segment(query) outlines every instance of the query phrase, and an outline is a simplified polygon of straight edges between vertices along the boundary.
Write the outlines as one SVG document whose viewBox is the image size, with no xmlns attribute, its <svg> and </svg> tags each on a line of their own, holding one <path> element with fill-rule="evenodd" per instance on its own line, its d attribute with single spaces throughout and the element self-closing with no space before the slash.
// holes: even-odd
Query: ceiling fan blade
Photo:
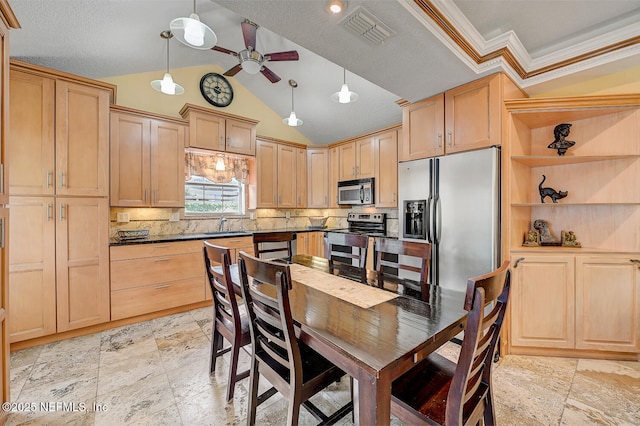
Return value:
<svg viewBox="0 0 640 426">
<path fill-rule="evenodd" d="M 241 23 L 241 25 L 245 44 L 245 48 L 255 50 L 256 46 L 256 37 L 257 25 L 247 20 L 246 20 Z"/>
<path fill-rule="evenodd" d="M 269 57 L 269 61 L 295 61 L 299 60 L 299 56 L 296 50 L 286 51 L 271 53 L 264 55 L 265 57 Z"/>
<path fill-rule="evenodd" d="M 216 45 L 210 49 L 213 50 L 228 54 L 235 56 L 239 55 L 237 53 L 237 52 L 221 47 Z"/>
<path fill-rule="evenodd" d="M 239 64 L 226 71 L 223 75 L 225 76 L 229 76 L 231 77 L 236 75 L 242 68 L 241 64 Z"/>
<path fill-rule="evenodd" d="M 267 67 L 263 66 L 260 72 L 272 83 L 275 83 L 281 80 L 281 78 Z"/>
</svg>

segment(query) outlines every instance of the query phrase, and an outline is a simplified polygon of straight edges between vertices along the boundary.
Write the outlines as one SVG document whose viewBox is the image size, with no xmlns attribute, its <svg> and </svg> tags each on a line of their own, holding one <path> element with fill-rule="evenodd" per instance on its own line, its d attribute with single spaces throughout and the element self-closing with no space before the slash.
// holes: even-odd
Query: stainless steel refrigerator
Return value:
<svg viewBox="0 0 640 426">
<path fill-rule="evenodd" d="M 461 291 L 465 289 L 468 278 L 487 273 L 498 267 L 500 254 L 500 148 L 490 148 L 480 150 L 400 163 L 398 168 L 399 180 L 399 239 L 432 243 L 432 260 L 430 270 L 430 283 Z"/>
</svg>

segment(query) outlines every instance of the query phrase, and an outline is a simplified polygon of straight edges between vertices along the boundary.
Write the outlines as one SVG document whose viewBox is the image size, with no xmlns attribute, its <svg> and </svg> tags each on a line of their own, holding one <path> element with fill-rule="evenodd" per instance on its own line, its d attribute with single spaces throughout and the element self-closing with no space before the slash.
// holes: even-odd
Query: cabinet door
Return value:
<svg viewBox="0 0 640 426">
<path fill-rule="evenodd" d="M 338 146 L 339 153 L 338 157 L 339 165 L 339 181 L 355 179 L 356 177 L 356 147 L 354 142 Z"/>
<path fill-rule="evenodd" d="M 308 251 L 310 255 L 321 257 L 324 257 L 324 232 L 312 232 L 308 233 L 309 238 L 308 243 Z"/>
<path fill-rule="evenodd" d="M 11 166 L 9 170 L 10 194 L 15 195 L 53 195 L 55 191 L 55 166 L 54 162 L 55 138 L 55 84 L 54 80 L 17 71 L 11 71 L 10 80 L 10 118 L 11 124 L 9 128 L 8 155 Z"/>
<path fill-rule="evenodd" d="M 193 147 L 218 151 L 225 151 L 225 119 L 218 116 L 207 114 L 203 114 L 192 111 L 189 116 L 190 130 L 188 146 Z"/>
<path fill-rule="evenodd" d="M 545 257 L 541 256 L 527 256 L 522 260 L 513 262 L 518 264 L 512 268 L 511 311 L 511 333 L 513 346 L 522 346 L 556 348 L 574 348 L 575 341 L 574 324 L 575 319 L 574 298 L 574 258 L 570 256 Z M 519 254 L 513 254 L 512 259 L 520 259 Z"/>
<path fill-rule="evenodd" d="M 61 332 L 106 322 L 110 320 L 109 247 L 109 208 L 107 198 L 71 198 L 59 197 L 56 201 L 56 265 L 57 331 Z"/>
<path fill-rule="evenodd" d="M 314 148 L 306 150 L 307 162 L 308 208 L 324 208 L 328 207 L 328 200 L 330 192 L 328 187 L 329 183 L 328 170 L 328 153 L 327 149 L 318 149 Z"/>
<path fill-rule="evenodd" d="M 309 249 L 309 242 L 311 233 L 304 232 L 296 233 L 296 249 L 295 254 L 299 255 L 300 254 L 310 254 Z"/>
<path fill-rule="evenodd" d="M 151 156 L 150 168 L 151 180 L 151 206 L 156 207 L 184 207 L 184 192 L 185 188 L 184 163 L 185 126 L 159 120 L 151 120 L 150 124 Z"/>
<path fill-rule="evenodd" d="M 444 95 L 440 94 L 424 100 L 407 106 L 403 110 L 403 135 L 401 148 L 399 154 L 400 161 L 408 161 L 436 156 L 444 154 Z"/>
<path fill-rule="evenodd" d="M 9 268 L 9 289 L 11 300 L 11 308 L 9 312 L 9 333 L 11 343 L 56 333 L 55 228 L 54 197 L 21 197 L 11 196 L 10 201 L 10 238 L 11 254 Z"/>
<path fill-rule="evenodd" d="M 9 384 L 10 380 L 10 365 L 9 361 L 10 355 L 10 335 L 8 315 L 9 289 L 8 273 L 9 269 L 8 262 L 9 243 L 8 239 L 9 233 L 9 209 L 5 208 L 0 208 L 0 229 L 1 233 L 0 238 L 0 369 L 2 377 L 2 385 L 0 385 L 0 397 L 2 402 L 9 400 L 10 388 Z"/>
<path fill-rule="evenodd" d="M 338 181 L 340 180 L 339 175 L 339 149 L 336 147 L 329 149 L 329 173 L 328 171 L 329 179 L 329 189 L 328 193 L 329 195 L 328 208 L 338 208 Z"/>
<path fill-rule="evenodd" d="M 501 119 L 501 99 L 499 75 L 496 74 L 464 85 L 449 91 L 445 92 L 445 119 L 446 127 L 447 153 L 463 151 L 487 147 L 494 145 L 500 145 Z"/>
<path fill-rule="evenodd" d="M 112 206 L 133 207 L 145 207 L 150 205 L 150 120 L 139 116 L 117 113 L 111 113 L 110 154 L 111 164 L 110 189 Z"/>
<path fill-rule="evenodd" d="M 296 170 L 297 148 L 285 145 L 278 145 L 277 146 L 278 155 L 277 164 L 277 184 L 278 198 L 277 203 L 279 208 L 295 208 L 297 203 L 296 196 Z"/>
<path fill-rule="evenodd" d="M 296 148 L 296 157 L 297 155 L 296 164 L 296 208 L 306 208 L 308 203 L 307 186 L 307 150 L 303 148 Z"/>
<path fill-rule="evenodd" d="M 257 184 L 257 208 L 277 208 L 277 155 L 278 155 L 277 144 L 271 142 L 261 141 L 257 141 L 256 145 L 256 166 L 257 174 L 256 178 Z"/>
<path fill-rule="evenodd" d="M 226 119 L 226 152 L 249 155 L 256 155 L 256 126 L 257 125 L 231 119 Z"/>
<path fill-rule="evenodd" d="M 376 163 L 375 198 L 376 207 L 397 207 L 398 177 L 397 144 L 397 131 L 394 130 L 380 135 L 374 136 L 374 146 L 376 151 L 376 155 L 375 159 Z"/>
<path fill-rule="evenodd" d="M 56 83 L 56 172 L 57 176 L 56 191 L 57 195 L 91 196 L 109 196 L 109 93 L 104 90 L 59 80 Z"/>
<path fill-rule="evenodd" d="M 638 264 L 625 257 L 587 257 L 577 256 L 576 261 L 576 348 L 625 352 L 639 352 L 640 346 L 640 269 Z"/>
<path fill-rule="evenodd" d="M 375 176 L 375 154 L 374 137 L 369 137 L 355 141 L 356 157 L 356 178 L 366 178 Z"/>
</svg>

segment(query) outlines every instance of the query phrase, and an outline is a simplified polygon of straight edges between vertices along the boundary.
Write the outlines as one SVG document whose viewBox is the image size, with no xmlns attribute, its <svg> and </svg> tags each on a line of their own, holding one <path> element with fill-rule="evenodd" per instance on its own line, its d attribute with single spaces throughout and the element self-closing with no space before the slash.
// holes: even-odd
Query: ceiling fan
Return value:
<svg viewBox="0 0 640 426">
<path fill-rule="evenodd" d="M 246 19 L 241 24 L 246 49 L 236 52 L 216 45 L 211 49 L 213 50 L 232 55 L 237 57 L 239 62 L 238 64 L 224 73 L 225 76 L 235 76 L 241 69 L 250 74 L 255 74 L 260 72 L 273 83 L 280 81 L 280 77 L 264 65 L 268 61 L 296 61 L 300 58 L 296 50 L 269 53 L 264 55 L 255 50 L 256 42 L 256 34 L 258 25 Z"/>
</svg>

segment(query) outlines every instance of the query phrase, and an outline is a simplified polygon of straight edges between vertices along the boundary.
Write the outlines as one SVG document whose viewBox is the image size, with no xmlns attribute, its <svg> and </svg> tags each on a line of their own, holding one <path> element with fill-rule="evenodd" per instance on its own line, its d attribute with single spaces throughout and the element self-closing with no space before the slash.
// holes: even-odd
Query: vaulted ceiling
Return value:
<svg viewBox="0 0 640 426">
<path fill-rule="evenodd" d="M 234 78 L 281 116 L 289 115 L 291 100 L 287 79 L 296 79 L 295 110 L 306 121 L 299 131 L 315 144 L 325 144 L 401 122 L 401 110 L 396 101 L 402 99 L 413 102 L 497 71 L 504 71 L 527 92 L 532 95 L 608 74 L 640 69 L 640 0 L 350 0 L 343 15 L 332 15 L 325 10 L 329 0 L 201 0 L 196 3 L 200 19 L 215 30 L 219 46 L 236 51 L 244 48 L 240 23 L 246 18 L 258 24 L 257 49 L 263 53 L 296 49 L 301 54 L 298 62 L 274 62 L 267 65 L 283 79 L 274 85 L 261 75 L 250 75 L 240 71 Z M 173 18 L 191 14 L 194 2 L 189 0 L 9 0 L 22 28 L 11 33 L 11 57 L 92 78 L 103 78 L 165 69 L 166 61 L 166 44 L 159 36 Z M 237 64 L 237 58 L 220 52 L 195 50 L 174 42 L 171 48 L 171 68 L 211 64 L 227 69 Z M 373 17 L 389 36 L 382 44 L 374 43 L 348 29 L 344 24 L 356 13 Z M 342 83 L 344 67 L 347 71 L 347 81 L 351 89 L 359 93 L 360 99 L 355 104 L 339 105 L 329 99 Z"/>
</svg>

